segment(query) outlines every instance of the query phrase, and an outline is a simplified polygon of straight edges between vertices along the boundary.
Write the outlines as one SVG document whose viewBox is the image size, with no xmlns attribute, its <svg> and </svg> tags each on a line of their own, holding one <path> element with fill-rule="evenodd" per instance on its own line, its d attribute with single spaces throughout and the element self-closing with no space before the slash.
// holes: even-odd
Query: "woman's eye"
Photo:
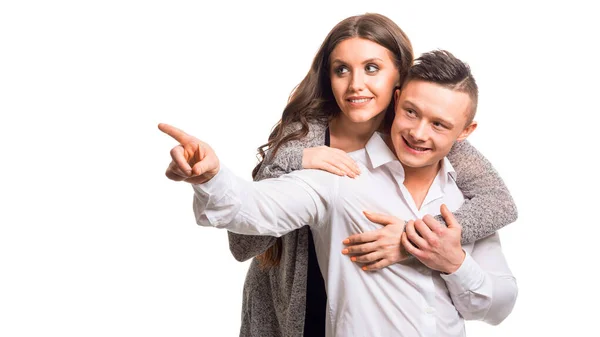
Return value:
<svg viewBox="0 0 600 337">
<path fill-rule="evenodd" d="M 343 66 L 339 66 L 341 67 L 337 67 L 334 71 L 337 76 L 342 75 L 348 72 L 349 71 L 347 67 Z"/>
<path fill-rule="evenodd" d="M 369 73 L 376 73 L 379 69 L 376 65 L 372 64 L 368 64 L 365 68 L 366 72 Z"/>
</svg>

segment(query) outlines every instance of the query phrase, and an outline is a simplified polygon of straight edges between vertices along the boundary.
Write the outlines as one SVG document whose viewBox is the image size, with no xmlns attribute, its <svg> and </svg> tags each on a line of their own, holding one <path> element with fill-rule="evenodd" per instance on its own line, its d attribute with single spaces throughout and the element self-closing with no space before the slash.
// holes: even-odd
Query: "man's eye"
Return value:
<svg viewBox="0 0 600 337">
<path fill-rule="evenodd" d="M 433 122 L 433 126 L 436 128 L 441 129 L 447 129 L 446 125 L 443 124 L 439 122 Z"/>
</svg>

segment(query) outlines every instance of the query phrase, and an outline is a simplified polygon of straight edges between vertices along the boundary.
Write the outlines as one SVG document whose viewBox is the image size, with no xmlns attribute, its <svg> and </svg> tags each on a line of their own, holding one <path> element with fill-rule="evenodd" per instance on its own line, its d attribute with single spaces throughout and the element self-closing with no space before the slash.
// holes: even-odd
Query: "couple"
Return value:
<svg viewBox="0 0 600 337">
<path fill-rule="evenodd" d="M 266 159 L 274 163 L 278 154 L 287 165 L 260 165 L 255 173 L 269 175 L 265 170 L 286 170 L 301 162 L 305 168 L 321 168 L 337 172 L 338 176 L 315 170 L 299 171 L 278 179 L 255 183 L 244 182 L 222 168 L 209 146 L 171 126 L 161 125 L 161 129 L 176 138 L 181 145 L 172 150 L 173 160 L 167 172 L 170 179 L 187 181 L 195 185 L 194 207 L 199 224 L 229 228 L 232 232 L 279 236 L 294 230 L 296 242 L 284 241 L 262 257 L 262 261 L 284 261 L 268 270 L 268 279 L 262 287 L 279 287 L 291 293 L 290 298 L 272 299 L 272 306 L 287 306 L 287 316 L 278 311 L 263 325 L 257 315 L 243 318 L 249 333 L 266 336 L 277 335 L 277 323 L 282 334 L 302 333 L 302 313 L 290 318 L 298 308 L 294 284 L 304 282 L 302 266 L 290 267 L 286 259 L 296 254 L 299 262 L 303 251 L 310 261 L 310 244 L 299 231 L 310 232 L 304 226 L 310 224 L 321 269 L 327 285 L 327 336 L 377 335 L 431 335 L 452 336 L 464 334 L 463 318 L 499 323 L 511 311 L 516 295 L 516 285 L 503 257 L 495 230 L 509 222 L 494 206 L 513 207 L 511 198 L 493 192 L 506 191 L 500 180 L 481 157 L 469 157 L 469 144 L 451 147 L 473 131 L 476 125 L 472 120 L 477 106 L 477 89 L 467 66 L 446 52 L 438 51 L 423 55 L 411 69 L 412 50 L 401 30 L 385 17 L 373 13 L 346 19 L 336 26 L 325 40 L 308 75 L 292 95 L 279 128 L 273 132 Z M 349 152 L 352 160 L 331 149 L 286 147 L 307 138 L 319 138 L 321 128 L 333 147 Z M 464 228 L 461 247 L 461 228 L 444 205 L 440 208 L 448 220 L 448 229 L 426 214 L 436 214 L 443 203 L 452 211 L 475 207 L 479 218 L 471 216 L 458 217 Z M 378 249 L 378 238 L 389 228 L 394 228 L 399 240 L 389 249 Z M 465 163 L 479 166 L 464 173 L 455 168 L 445 156 L 461 158 Z M 478 193 L 486 182 L 491 182 L 492 194 Z M 261 301 L 258 294 L 244 300 L 252 311 L 252 301 Z M 259 276 L 261 271 L 255 260 L 249 272 Z M 416 219 L 405 224 L 397 218 L 375 213 L 391 214 L 401 219 Z M 249 244 L 264 238 L 246 237 Z M 462 207 L 463 194 L 471 199 Z M 415 257 L 406 259 L 402 248 Z M 381 228 L 369 220 L 388 225 Z M 381 270 L 368 273 L 360 268 Z M 461 182 L 463 175 L 474 179 Z M 301 161 L 293 153 L 302 152 Z M 231 244 L 239 238 L 231 234 Z M 366 209 L 376 214 L 363 214 Z M 470 222 L 481 226 L 466 226 Z"/>
</svg>

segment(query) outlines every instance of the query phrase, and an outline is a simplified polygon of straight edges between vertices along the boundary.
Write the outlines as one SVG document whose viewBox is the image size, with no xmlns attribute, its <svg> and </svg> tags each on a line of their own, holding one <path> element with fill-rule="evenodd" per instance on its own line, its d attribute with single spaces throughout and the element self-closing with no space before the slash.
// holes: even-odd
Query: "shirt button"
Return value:
<svg viewBox="0 0 600 337">
<path fill-rule="evenodd" d="M 431 307 L 426 307 L 425 310 L 426 313 L 429 314 L 434 314 L 435 312 L 435 308 Z"/>
</svg>

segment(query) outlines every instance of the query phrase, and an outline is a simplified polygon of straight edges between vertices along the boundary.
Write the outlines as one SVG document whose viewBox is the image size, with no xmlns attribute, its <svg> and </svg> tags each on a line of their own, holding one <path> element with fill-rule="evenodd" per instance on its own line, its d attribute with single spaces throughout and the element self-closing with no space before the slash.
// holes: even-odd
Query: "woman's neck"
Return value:
<svg viewBox="0 0 600 337">
<path fill-rule="evenodd" d="M 354 123 L 341 114 L 330 120 L 329 127 L 331 147 L 337 148 L 347 152 L 352 152 L 364 148 L 366 144 L 372 136 L 374 132 L 378 129 L 383 119 L 383 114 L 363 123 Z"/>
</svg>

